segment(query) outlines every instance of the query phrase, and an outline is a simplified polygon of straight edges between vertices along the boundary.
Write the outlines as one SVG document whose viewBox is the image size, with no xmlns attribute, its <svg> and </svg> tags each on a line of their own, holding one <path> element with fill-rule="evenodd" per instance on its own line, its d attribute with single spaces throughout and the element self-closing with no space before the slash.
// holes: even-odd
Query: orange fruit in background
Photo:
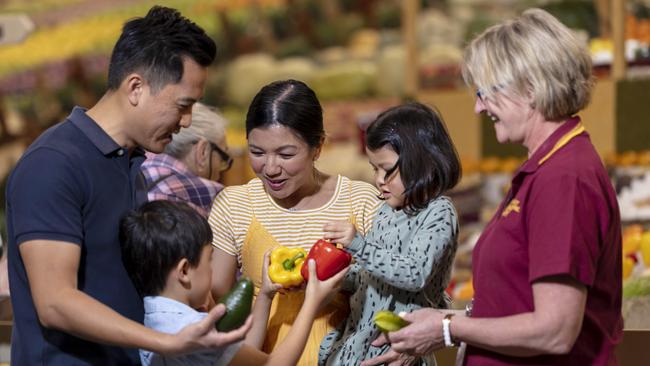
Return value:
<svg viewBox="0 0 650 366">
<path fill-rule="evenodd" d="M 621 166 L 625 167 L 634 165 L 637 163 L 638 159 L 637 153 L 634 151 L 629 151 L 622 153 L 618 158 L 618 164 Z"/>
<path fill-rule="evenodd" d="M 486 173 L 487 174 L 496 172 L 499 168 L 501 164 L 501 162 L 499 158 L 495 157 L 485 157 L 479 164 L 479 169 L 482 173 Z"/>
<path fill-rule="evenodd" d="M 646 150 L 638 153 L 638 160 L 637 162 L 639 165 L 646 166 L 650 165 L 650 150 Z"/>
<path fill-rule="evenodd" d="M 613 152 L 609 152 L 611 153 L 606 154 L 604 158 L 604 163 L 609 167 L 613 167 L 617 165 L 618 161 L 617 158 L 618 160 L 617 154 Z"/>
<path fill-rule="evenodd" d="M 469 280 L 469 281 L 459 284 L 456 287 L 457 291 L 456 292 L 456 300 L 470 300 L 474 297 L 474 292 L 472 280 Z"/>
<path fill-rule="evenodd" d="M 635 234 L 639 234 L 643 233 L 644 230 L 642 225 L 638 224 L 632 224 L 623 228 L 623 235 Z"/>
<path fill-rule="evenodd" d="M 623 230 L 622 237 L 623 255 L 627 254 L 634 253 L 638 251 L 640 247 L 641 239 L 643 232 L 643 226 L 636 224 L 627 227 Z"/>
<path fill-rule="evenodd" d="M 521 159 L 513 157 L 511 157 L 503 160 L 499 169 L 500 172 L 507 173 L 514 173 L 521 164 Z"/>
<path fill-rule="evenodd" d="M 471 174 L 477 172 L 479 169 L 479 163 L 477 160 L 469 158 L 463 157 L 465 158 L 461 158 L 461 164 L 463 172 L 463 173 L 467 174 Z"/>
</svg>

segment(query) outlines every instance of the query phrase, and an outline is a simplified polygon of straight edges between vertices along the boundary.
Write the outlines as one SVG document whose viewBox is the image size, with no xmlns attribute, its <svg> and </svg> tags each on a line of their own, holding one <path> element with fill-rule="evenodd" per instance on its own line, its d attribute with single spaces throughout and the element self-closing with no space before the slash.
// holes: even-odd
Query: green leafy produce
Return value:
<svg viewBox="0 0 650 366">
<path fill-rule="evenodd" d="M 626 281 L 623 287 L 623 297 L 627 299 L 630 298 L 650 295 L 650 276 L 643 276 L 645 277 L 632 278 Z"/>
</svg>

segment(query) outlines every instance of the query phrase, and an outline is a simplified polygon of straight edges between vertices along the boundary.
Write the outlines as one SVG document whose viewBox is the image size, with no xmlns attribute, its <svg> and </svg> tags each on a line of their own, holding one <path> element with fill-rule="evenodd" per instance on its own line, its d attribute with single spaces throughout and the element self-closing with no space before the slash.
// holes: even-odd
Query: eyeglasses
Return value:
<svg viewBox="0 0 650 366">
<path fill-rule="evenodd" d="M 220 168 L 219 166 L 219 171 L 222 172 L 229 170 L 232 166 L 233 162 L 233 158 L 226 152 L 223 150 L 216 144 L 212 142 L 209 142 L 212 150 L 217 152 L 219 155 L 221 159 Z"/>
<path fill-rule="evenodd" d="M 480 102 L 485 102 L 487 101 L 487 97 L 485 93 L 480 89 L 476 89 L 476 96 L 482 101 Z M 499 84 L 491 87 L 493 93 L 495 93 L 499 91 L 499 89 L 503 89 L 504 87 L 504 85 L 503 84 Z"/>
<path fill-rule="evenodd" d="M 483 102 L 485 102 L 484 96 L 485 97 L 484 93 L 479 89 L 477 89 L 476 92 L 476 96 Z"/>
</svg>

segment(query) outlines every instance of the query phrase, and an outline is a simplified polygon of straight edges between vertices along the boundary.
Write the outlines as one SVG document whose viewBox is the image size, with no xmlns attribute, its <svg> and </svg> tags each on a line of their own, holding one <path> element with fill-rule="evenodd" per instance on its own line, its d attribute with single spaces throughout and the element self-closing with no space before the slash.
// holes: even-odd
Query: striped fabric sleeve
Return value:
<svg viewBox="0 0 650 366">
<path fill-rule="evenodd" d="M 234 227 L 232 217 L 237 214 L 232 211 L 233 206 L 231 203 L 231 195 L 234 187 L 227 187 L 217 195 L 213 203 L 208 220 L 213 234 L 212 246 L 236 257 L 239 252 L 235 238 L 235 232 L 236 228 Z"/>
<path fill-rule="evenodd" d="M 373 220 L 379 208 L 384 201 L 378 200 L 379 192 L 375 187 L 368 183 L 360 181 L 351 181 L 351 196 L 353 211 L 356 218 L 358 227 L 362 230 L 362 235 L 366 235 L 371 229 Z"/>
</svg>

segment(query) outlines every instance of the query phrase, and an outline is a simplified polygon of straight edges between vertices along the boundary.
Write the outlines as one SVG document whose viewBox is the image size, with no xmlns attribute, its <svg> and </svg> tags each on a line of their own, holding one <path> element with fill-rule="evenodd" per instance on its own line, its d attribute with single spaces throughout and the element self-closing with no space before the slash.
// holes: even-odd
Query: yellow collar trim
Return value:
<svg viewBox="0 0 650 366">
<path fill-rule="evenodd" d="M 555 145 L 548 154 L 546 154 L 543 158 L 539 160 L 538 165 L 541 165 L 548 159 L 558 150 L 565 145 L 575 137 L 585 131 L 585 129 L 582 123 L 578 123 L 575 127 L 561 138 Z"/>
</svg>

